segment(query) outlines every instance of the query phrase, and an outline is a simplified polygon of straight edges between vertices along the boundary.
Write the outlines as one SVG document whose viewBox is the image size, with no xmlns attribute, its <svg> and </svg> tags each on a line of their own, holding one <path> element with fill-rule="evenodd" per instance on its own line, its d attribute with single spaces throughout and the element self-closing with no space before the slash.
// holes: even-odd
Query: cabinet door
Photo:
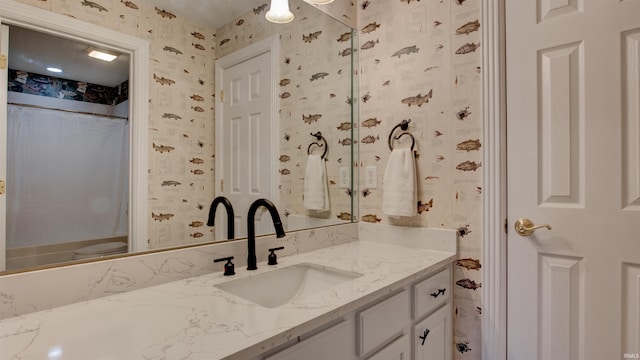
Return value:
<svg viewBox="0 0 640 360">
<path fill-rule="evenodd" d="M 355 358 L 355 338 L 353 321 L 343 321 L 343 322 L 308 338 L 280 352 L 266 358 L 264 360 L 312 360 L 343 359 L 347 360 Z"/>
<path fill-rule="evenodd" d="M 449 300 L 451 296 L 451 272 L 449 266 L 444 270 L 413 286 L 414 304 L 413 308 L 414 312 L 414 320 L 420 319 Z"/>
<path fill-rule="evenodd" d="M 358 356 L 366 356 L 375 350 L 399 335 L 405 327 L 411 324 L 411 310 L 409 292 L 403 289 L 401 292 L 356 314 L 356 318 L 358 331 Z"/>
<path fill-rule="evenodd" d="M 414 360 L 450 360 L 452 351 L 452 324 L 451 305 L 447 304 L 438 310 L 421 322 L 415 325 L 413 329 L 413 336 Z"/>
<path fill-rule="evenodd" d="M 411 348 L 410 346 L 411 340 L 409 335 L 406 334 L 401 337 L 372 356 L 366 360 L 411 360 L 410 356 Z"/>
</svg>

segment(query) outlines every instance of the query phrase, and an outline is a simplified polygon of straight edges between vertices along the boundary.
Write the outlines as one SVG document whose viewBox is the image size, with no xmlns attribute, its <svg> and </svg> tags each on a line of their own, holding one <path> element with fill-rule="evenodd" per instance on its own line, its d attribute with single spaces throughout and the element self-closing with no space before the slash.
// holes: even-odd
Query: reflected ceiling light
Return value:
<svg viewBox="0 0 640 360">
<path fill-rule="evenodd" d="M 275 23 L 281 24 L 290 22 L 294 19 L 294 15 L 289 9 L 289 5 L 288 0 L 271 0 L 270 10 L 265 14 L 265 18 L 269 21 Z"/>
<path fill-rule="evenodd" d="M 105 61 L 110 62 L 114 60 L 119 56 L 102 50 L 98 50 L 93 48 L 90 48 L 87 50 L 88 56 Z"/>
<path fill-rule="evenodd" d="M 62 358 L 63 352 L 62 348 L 59 346 L 54 346 L 56 347 L 52 347 L 48 352 L 48 358 L 49 360 L 58 359 Z"/>
<path fill-rule="evenodd" d="M 307 0 L 310 2 L 314 4 L 325 5 L 323 4 L 328 4 L 334 1 L 335 0 Z"/>
<path fill-rule="evenodd" d="M 55 67 L 46 67 L 47 71 L 57 73 L 61 73 L 62 71 L 63 70 Z"/>
</svg>

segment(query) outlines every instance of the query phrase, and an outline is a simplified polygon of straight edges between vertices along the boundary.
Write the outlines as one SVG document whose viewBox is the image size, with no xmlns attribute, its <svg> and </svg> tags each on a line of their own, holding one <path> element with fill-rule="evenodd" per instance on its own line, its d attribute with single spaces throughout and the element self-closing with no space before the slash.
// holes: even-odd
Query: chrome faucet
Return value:
<svg viewBox="0 0 640 360">
<path fill-rule="evenodd" d="M 248 224 L 248 240 L 247 238 L 248 247 L 247 270 L 257 270 L 257 262 L 255 250 L 255 215 L 258 208 L 264 206 L 270 213 L 276 233 L 276 238 L 281 238 L 285 236 L 285 232 L 283 228 L 279 214 L 274 204 L 269 200 L 262 198 L 252 203 L 249 209 L 247 218 Z"/>
<path fill-rule="evenodd" d="M 218 204 L 223 204 L 226 210 L 227 214 L 227 239 L 234 239 L 234 211 L 230 201 L 226 197 L 222 196 L 217 196 L 213 201 L 210 208 L 209 213 L 207 224 L 209 226 L 215 226 L 215 217 L 216 209 Z"/>
</svg>

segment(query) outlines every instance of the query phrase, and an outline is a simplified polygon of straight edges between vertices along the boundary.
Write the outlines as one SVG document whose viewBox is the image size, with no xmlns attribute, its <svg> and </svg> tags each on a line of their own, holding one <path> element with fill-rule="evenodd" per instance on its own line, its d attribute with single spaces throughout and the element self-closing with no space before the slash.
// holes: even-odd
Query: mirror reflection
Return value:
<svg viewBox="0 0 640 360">
<path fill-rule="evenodd" d="M 88 54 L 97 49 L 91 45 L 50 35 L 16 26 L 7 26 L 3 32 L 9 32 L 9 59 L 7 105 L 6 182 L 9 190 L 6 195 L 6 268 L 10 270 L 39 265 L 91 258 L 96 256 L 126 253 L 128 248 L 127 207 L 129 192 L 129 148 L 128 93 L 129 55 L 109 53 L 116 56 L 109 61 L 97 60 Z"/>
<path fill-rule="evenodd" d="M 223 178 L 213 158 L 233 161 L 234 151 L 221 155 L 217 149 L 223 142 L 213 128 L 214 107 L 221 106 L 218 91 L 213 95 L 213 63 L 271 35 L 278 38 L 280 50 L 275 90 L 269 96 L 275 106 L 275 133 L 266 140 L 262 132 L 254 132 L 253 142 L 270 140 L 272 147 L 269 157 L 260 161 L 268 164 L 269 172 L 260 175 L 272 179 L 266 194 L 276 204 L 288 231 L 297 230 L 351 221 L 352 128 L 351 29 L 302 1 L 291 0 L 296 20 L 286 25 L 270 24 L 264 18 L 266 3 L 253 7 L 218 30 L 213 38 L 204 31 L 189 31 L 189 38 L 172 35 L 171 25 L 177 32 L 189 28 L 188 19 L 176 23 L 169 9 L 162 9 L 140 2 L 140 9 L 126 8 L 128 12 L 145 11 L 158 17 L 157 29 L 142 29 L 133 35 L 149 38 L 151 48 L 149 167 L 149 219 L 149 237 L 144 245 L 151 250 L 228 239 L 226 213 L 219 207 L 215 227 L 207 227 L 209 207 L 214 197 L 223 195 L 232 198 L 232 179 Z M 18 206 L 7 215 L 6 270 L 13 270 L 123 253 L 131 248 L 127 230 L 129 149 L 127 86 L 129 60 L 125 54 L 115 61 L 121 68 L 120 72 L 77 65 L 66 68 L 85 69 L 86 73 L 51 74 L 46 71 L 29 68 L 9 59 L 8 117 L 15 119 L 23 117 L 46 119 L 64 135 L 83 140 L 77 145 L 41 125 L 36 130 L 50 136 L 50 142 L 33 137 L 23 141 L 8 124 L 10 138 L 17 144 L 28 144 L 14 162 L 26 170 L 36 170 L 33 184 L 27 186 L 20 171 L 8 165 L 7 183 L 25 185 L 25 192 L 7 197 L 8 211 L 11 203 Z M 248 206 L 235 198 L 235 238 L 246 237 L 246 215 Z M 65 51 L 73 62 L 86 57 L 88 45 L 76 41 L 77 52 Z M 78 132 L 90 122 L 100 136 L 100 141 Z M 20 43 L 43 44 L 54 40 L 36 40 L 21 37 Z M 40 64 L 44 60 L 24 53 L 21 57 Z M 75 197 L 83 205 L 75 210 L 68 203 Z M 109 81 L 88 78 L 86 74 L 105 75 Z M 11 32 L 18 34 L 31 31 L 12 26 Z M 67 180 L 53 174 L 53 169 L 71 177 Z M 272 233 L 274 228 L 267 226 L 257 234 Z M 249 188 L 235 195 L 242 197 L 253 190 Z M 55 141 L 66 146 L 53 151 Z M 80 154 L 89 158 L 84 165 L 79 158 Z M 318 174 L 311 183 L 306 174 Z M 71 150 L 73 146 L 82 146 L 83 151 Z M 56 189 L 52 185 L 68 185 Z"/>
<path fill-rule="evenodd" d="M 291 9 L 295 17 L 292 23 L 274 24 L 267 21 L 263 15 L 264 8 L 255 8 L 217 30 L 217 89 L 222 90 L 216 104 L 216 155 L 222 158 L 216 165 L 216 193 L 229 197 L 236 208 L 236 236 L 246 237 L 245 209 L 258 197 L 275 199 L 288 231 L 336 224 L 351 220 L 351 189 L 352 109 L 351 102 L 352 34 L 351 29 L 302 1 L 292 1 Z M 252 81 L 264 85 L 256 94 L 269 93 L 272 89 L 259 80 L 262 73 L 272 65 L 269 61 L 273 61 L 280 78 L 272 79 L 277 85 L 274 94 L 268 94 L 269 98 L 278 98 L 274 104 L 279 122 L 272 125 L 268 121 L 269 102 L 260 104 L 261 95 L 251 94 Z M 270 60 L 268 53 L 257 49 L 255 55 L 248 55 L 235 63 L 230 59 L 250 50 L 276 35 L 281 55 Z M 256 225 L 258 233 L 274 233 L 267 217 Z M 259 142 L 252 138 L 252 132 L 261 131 Z M 277 149 L 275 155 L 265 156 L 273 148 Z M 217 220 L 218 228 L 225 223 Z M 223 236 L 219 229 L 215 235 Z M 273 131 L 275 125 L 280 131 Z"/>
</svg>

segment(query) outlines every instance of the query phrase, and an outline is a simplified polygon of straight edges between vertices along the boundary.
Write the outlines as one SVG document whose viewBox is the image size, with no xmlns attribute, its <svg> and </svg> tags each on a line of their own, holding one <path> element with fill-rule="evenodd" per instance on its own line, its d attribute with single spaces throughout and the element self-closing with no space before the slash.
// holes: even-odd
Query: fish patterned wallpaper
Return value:
<svg viewBox="0 0 640 360">
<path fill-rule="evenodd" d="M 334 1 L 330 3 L 326 4 L 316 4 L 309 1 L 311 0 L 302 0 L 306 3 L 318 9 L 346 25 L 352 28 L 357 28 L 357 8 L 355 5 L 355 1 L 349 0 L 342 0 Z"/>
<path fill-rule="evenodd" d="M 116 105 L 128 99 L 128 80 L 115 87 L 110 87 L 79 81 L 64 79 L 46 75 L 31 73 L 19 70 L 8 69 L 8 91 L 77 101 L 95 103 L 107 105 Z"/>
<path fill-rule="evenodd" d="M 164 9 L 156 7 L 152 0 L 94 0 L 17 0 L 24 3 L 148 40 L 150 45 L 149 86 L 150 98 L 149 143 L 149 245 L 151 249 L 184 244 L 190 242 L 213 241 L 213 231 L 205 225 L 209 206 L 214 196 L 214 121 L 214 80 L 215 30 L 196 26 Z"/>
<path fill-rule="evenodd" d="M 233 20 L 217 31 L 218 48 L 215 55 L 221 57 L 278 33 L 280 34 L 280 77 L 279 82 L 280 116 L 279 193 L 281 210 L 287 215 L 291 214 L 341 220 L 351 220 L 351 190 L 339 188 L 338 177 L 340 167 L 349 167 L 351 160 L 351 114 L 350 110 L 351 96 L 351 33 L 349 28 L 301 1 L 291 1 L 291 9 L 295 16 L 293 23 L 281 25 L 269 23 L 264 17 L 267 3 Z M 310 135 L 319 131 L 325 137 L 328 143 L 326 166 L 329 184 L 331 211 L 315 213 L 305 210 L 303 206 L 304 177 L 309 145 L 314 142 L 323 143 Z M 313 145 L 309 150 L 313 153 L 322 154 L 325 148 Z"/>
<path fill-rule="evenodd" d="M 481 290 L 482 282 L 481 263 L 482 156 L 481 79 L 481 0 L 384 0 L 359 0 L 357 4 L 360 39 L 359 57 L 360 65 L 360 134 L 359 145 L 361 170 L 368 166 L 377 166 L 378 189 L 367 189 L 361 180 L 359 192 L 360 221 L 408 226 L 459 229 L 459 259 L 454 265 L 454 353 L 456 359 L 481 359 Z M 382 182 L 387 161 L 390 154 L 387 141 L 390 130 L 404 119 L 411 119 L 408 131 L 416 138 L 418 192 L 417 215 L 398 219 L 388 217 L 382 213 Z M 410 140 L 406 136 L 394 146 L 410 146 Z"/>
</svg>

